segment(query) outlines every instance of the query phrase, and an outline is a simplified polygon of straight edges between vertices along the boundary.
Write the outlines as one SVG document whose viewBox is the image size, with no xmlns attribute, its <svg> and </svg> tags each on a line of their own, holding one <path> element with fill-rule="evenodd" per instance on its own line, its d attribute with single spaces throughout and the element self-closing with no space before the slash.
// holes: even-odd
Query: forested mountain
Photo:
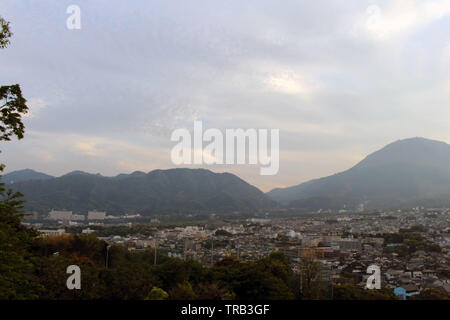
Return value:
<svg viewBox="0 0 450 320">
<path fill-rule="evenodd" d="M 234 175 L 229 173 L 215 173 L 211 171 L 202 169 L 171 169 L 169 170 L 155 170 L 148 173 L 137 172 L 127 175 L 123 174 L 113 177 L 109 177 L 77 171 L 55 178 L 44 180 L 31 180 L 14 183 L 14 190 L 22 192 L 25 197 L 27 210 L 45 213 L 52 209 L 65 209 L 77 212 L 84 213 L 88 210 L 105 210 L 110 214 L 137 213 L 144 215 L 171 213 L 206 212 L 215 212 L 236 211 L 269 207 L 275 204 L 263 192 Z"/>
<path fill-rule="evenodd" d="M 282 189 L 274 189 L 268 193 L 269 197 L 291 207 L 315 209 L 329 209 L 354 208 L 362 204 L 372 208 L 388 208 L 411 207 L 419 205 L 430 206 L 450 206 L 450 147 L 447 143 L 420 138 L 412 138 L 395 142 L 368 156 L 355 166 L 348 170 L 331 176 L 313 180 L 299 185 Z"/>
</svg>

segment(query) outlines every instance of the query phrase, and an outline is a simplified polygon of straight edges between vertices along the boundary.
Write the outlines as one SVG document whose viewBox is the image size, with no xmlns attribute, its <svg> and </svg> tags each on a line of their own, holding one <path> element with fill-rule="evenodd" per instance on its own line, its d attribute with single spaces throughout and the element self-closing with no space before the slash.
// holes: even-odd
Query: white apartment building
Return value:
<svg viewBox="0 0 450 320">
<path fill-rule="evenodd" d="M 72 211 L 63 211 L 53 210 L 49 212 L 49 214 L 48 219 L 53 220 L 71 220 L 72 218 Z"/>
<path fill-rule="evenodd" d="M 104 220 L 106 216 L 106 212 L 104 211 L 88 211 L 88 220 Z"/>
<path fill-rule="evenodd" d="M 65 229 L 50 230 L 42 229 L 37 231 L 40 232 L 47 237 L 52 236 L 56 236 L 60 235 L 65 234 Z"/>
</svg>

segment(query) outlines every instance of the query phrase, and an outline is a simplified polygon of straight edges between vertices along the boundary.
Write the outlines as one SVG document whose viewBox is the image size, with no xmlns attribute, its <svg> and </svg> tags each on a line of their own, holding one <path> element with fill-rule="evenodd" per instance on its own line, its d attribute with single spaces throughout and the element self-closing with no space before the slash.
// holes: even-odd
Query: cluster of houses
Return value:
<svg viewBox="0 0 450 320">
<path fill-rule="evenodd" d="M 307 256 L 313 256 L 322 263 L 325 277 L 330 283 L 351 283 L 365 286 L 368 277 L 367 268 L 371 265 L 379 265 L 382 275 L 382 286 L 390 288 L 403 300 L 430 287 L 450 294 L 450 249 L 449 214 L 447 210 L 430 216 L 429 211 L 421 212 L 411 212 L 387 212 L 380 215 L 369 215 L 352 213 L 339 215 L 333 218 L 326 215 L 309 216 L 292 219 L 248 219 L 244 221 L 232 221 L 211 225 L 197 225 L 178 227 L 163 227 L 154 225 L 154 232 L 150 235 L 130 234 L 126 236 L 113 235 L 102 238 L 109 243 L 123 245 L 129 250 L 143 250 L 152 248 L 171 257 L 192 258 L 204 264 L 211 264 L 226 256 L 235 256 L 242 260 L 255 260 L 266 256 L 275 251 L 281 251 L 290 259 L 293 271 L 298 272 L 299 260 Z M 441 248 L 440 252 L 427 252 L 418 250 L 410 255 L 402 257 L 386 248 L 397 244 L 386 243 L 383 234 L 397 233 L 402 229 L 409 228 L 419 224 L 427 228 L 421 234 L 426 240 L 437 245 Z M 51 211 L 49 218 L 58 220 L 71 218 L 75 216 L 69 211 Z M 108 218 L 105 212 L 90 211 L 87 215 L 88 220 L 100 220 Z M 64 233 L 64 229 L 44 230 L 48 235 Z M 94 231 L 86 227 L 82 232 L 89 233 Z"/>
</svg>

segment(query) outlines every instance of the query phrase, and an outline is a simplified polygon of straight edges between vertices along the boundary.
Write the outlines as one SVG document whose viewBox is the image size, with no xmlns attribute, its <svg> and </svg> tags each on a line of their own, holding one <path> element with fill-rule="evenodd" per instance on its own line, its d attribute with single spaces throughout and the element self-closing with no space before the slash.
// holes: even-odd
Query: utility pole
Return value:
<svg viewBox="0 0 450 320">
<path fill-rule="evenodd" d="M 303 289 L 302 276 L 302 270 L 300 258 L 300 248 L 298 248 L 298 261 L 299 273 L 300 289 L 301 294 L 303 293 Z"/>
<path fill-rule="evenodd" d="M 240 245 L 238 242 L 237 249 L 237 257 L 239 261 L 240 255 Z"/>
<path fill-rule="evenodd" d="M 211 237 L 211 265 L 213 265 L 213 237 Z"/>
<path fill-rule="evenodd" d="M 106 258 L 105 265 L 106 269 L 108 268 L 109 252 L 109 250 L 111 246 L 109 243 L 106 247 Z"/>
<path fill-rule="evenodd" d="M 300 291 L 301 296 L 303 292 L 302 280 L 302 277 L 301 266 L 299 266 L 299 275 L 300 289 L 299 287 Z"/>
<path fill-rule="evenodd" d="M 331 280 L 331 300 L 334 300 L 334 293 L 333 288 L 334 290 L 333 285 L 333 280 Z"/>
</svg>

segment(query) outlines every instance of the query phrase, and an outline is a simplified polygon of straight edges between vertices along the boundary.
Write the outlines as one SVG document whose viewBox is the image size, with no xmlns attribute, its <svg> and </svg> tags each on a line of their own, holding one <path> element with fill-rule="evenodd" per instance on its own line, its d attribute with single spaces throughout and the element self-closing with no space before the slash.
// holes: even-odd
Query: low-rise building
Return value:
<svg viewBox="0 0 450 320">
<path fill-rule="evenodd" d="M 88 211 L 88 220 L 104 220 L 106 216 L 106 212 L 104 211 Z"/>
</svg>

